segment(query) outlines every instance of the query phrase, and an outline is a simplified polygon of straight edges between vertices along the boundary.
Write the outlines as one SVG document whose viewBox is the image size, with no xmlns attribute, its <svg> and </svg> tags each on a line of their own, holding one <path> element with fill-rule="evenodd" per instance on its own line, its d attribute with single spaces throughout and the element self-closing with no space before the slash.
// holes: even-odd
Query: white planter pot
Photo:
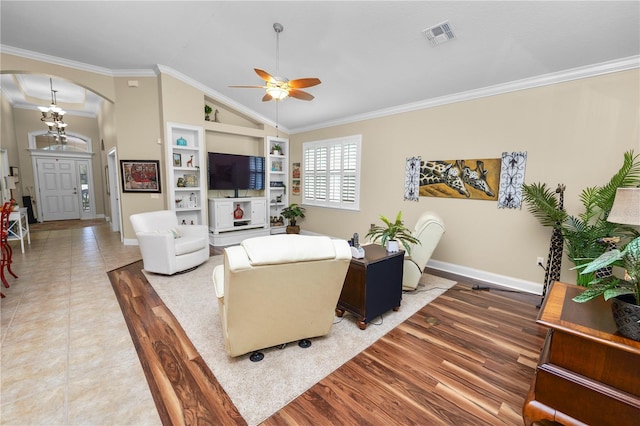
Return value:
<svg viewBox="0 0 640 426">
<path fill-rule="evenodd" d="M 391 252 L 391 253 L 400 251 L 399 250 L 399 242 L 396 240 L 388 240 L 386 244 L 386 248 L 387 252 Z"/>
</svg>

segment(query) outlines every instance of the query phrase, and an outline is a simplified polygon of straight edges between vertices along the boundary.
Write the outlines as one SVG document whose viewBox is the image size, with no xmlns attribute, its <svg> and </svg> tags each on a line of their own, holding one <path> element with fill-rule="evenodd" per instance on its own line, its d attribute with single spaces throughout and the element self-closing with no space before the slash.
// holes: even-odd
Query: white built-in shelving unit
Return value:
<svg viewBox="0 0 640 426">
<path fill-rule="evenodd" d="M 289 161 L 289 144 L 287 139 L 268 136 L 266 139 L 266 195 L 269 205 L 269 219 L 271 234 L 286 233 L 286 219 L 280 220 L 282 210 L 289 205 L 288 196 L 290 189 L 286 186 L 288 185 Z M 280 147 L 279 151 L 275 150 L 274 147 Z"/>
<path fill-rule="evenodd" d="M 169 207 L 175 211 L 180 224 L 207 224 L 207 182 L 206 178 L 207 164 L 202 127 L 173 123 L 167 123 L 166 159 L 169 200 Z"/>
</svg>

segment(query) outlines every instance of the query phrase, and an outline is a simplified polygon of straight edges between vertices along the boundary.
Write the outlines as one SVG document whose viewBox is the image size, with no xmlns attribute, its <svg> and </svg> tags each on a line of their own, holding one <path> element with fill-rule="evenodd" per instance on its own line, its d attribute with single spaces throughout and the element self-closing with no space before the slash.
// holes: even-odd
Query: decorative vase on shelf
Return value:
<svg viewBox="0 0 640 426">
<path fill-rule="evenodd" d="M 234 219 L 242 219 L 244 215 L 244 211 L 242 209 L 239 204 L 238 204 L 235 210 L 234 211 Z"/>
</svg>

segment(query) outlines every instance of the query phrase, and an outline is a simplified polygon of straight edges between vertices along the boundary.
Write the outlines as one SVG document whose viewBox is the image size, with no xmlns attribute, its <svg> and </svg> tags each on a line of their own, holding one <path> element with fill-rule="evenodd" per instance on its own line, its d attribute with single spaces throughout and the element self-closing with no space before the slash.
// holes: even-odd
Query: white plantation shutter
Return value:
<svg viewBox="0 0 640 426">
<path fill-rule="evenodd" d="M 359 175 L 360 165 L 361 135 L 321 141 L 303 143 L 303 204 L 331 207 L 354 210 L 359 209 Z"/>
</svg>

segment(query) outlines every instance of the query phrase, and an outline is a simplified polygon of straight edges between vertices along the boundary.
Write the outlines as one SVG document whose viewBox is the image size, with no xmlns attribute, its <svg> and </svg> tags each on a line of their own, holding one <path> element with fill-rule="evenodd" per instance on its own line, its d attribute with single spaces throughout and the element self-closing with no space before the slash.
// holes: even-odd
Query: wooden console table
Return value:
<svg viewBox="0 0 640 426">
<path fill-rule="evenodd" d="M 361 259 L 352 258 L 335 313 L 340 317 L 347 311 L 353 313 L 358 319 L 358 325 L 360 329 L 364 330 L 372 319 L 392 309 L 396 311 L 400 308 L 402 296 L 403 263 L 404 251 L 388 253 L 384 247 L 376 244 L 364 245 L 365 257 Z"/>
<path fill-rule="evenodd" d="M 538 420 L 551 420 L 567 425 L 585 424 L 600 425 L 625 425 L 638 424 L 640 417 L 640 343 L 626 338 L 617 333 L 613 320 L 610 304 L 601 297 L 582 304 L 570 300 L 582 292 L 584 288 L 555 281 L 545 300 L 536 323 L 550 327 L 531 388 L 523 406 L 523 418 L 527 426 Z"/>
</svg>

